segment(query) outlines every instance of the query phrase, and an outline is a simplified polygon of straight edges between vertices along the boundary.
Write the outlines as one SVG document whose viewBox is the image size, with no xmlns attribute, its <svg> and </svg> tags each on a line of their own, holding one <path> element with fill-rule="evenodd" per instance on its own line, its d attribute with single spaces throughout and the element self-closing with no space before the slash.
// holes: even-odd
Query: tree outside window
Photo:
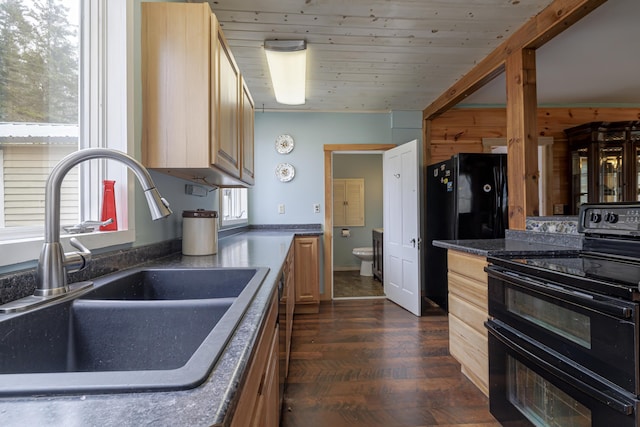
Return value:
<svg viewBox="0 0 640 427">
<path fill-rule="evenodd" d="M 44 186 L 50 170 L 61 158 L 79 148 L 79 93 L 80 47 L 79 0 L 0 0 L 0 207 L 0 228 L 4 228 L 42 225 L 44 216 Z M 80 201 L 77 170 L 68 175 L 63 185 L 61 219 L 63 223 L 77 223 L 79 219 Z"/>
</svg>

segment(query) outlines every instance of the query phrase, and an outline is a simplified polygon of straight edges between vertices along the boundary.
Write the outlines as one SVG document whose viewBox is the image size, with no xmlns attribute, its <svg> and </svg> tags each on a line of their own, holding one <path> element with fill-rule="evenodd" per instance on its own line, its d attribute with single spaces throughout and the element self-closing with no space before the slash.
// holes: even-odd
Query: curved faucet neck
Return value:
<svg viewBox="0 0 640 427">
<path fill-rule="evenodd" d="M 44 243 L 40 255 L 38 266 L 38 281 L 35 296 L 51 296 L 63 294 L 68 292 L 66 276 L 67 271 L 77 271 L 84 268 L 91 257 L 90 251 L 72 238 L 72 245 L 81 251 L 79 252 L 64 253 L 60 241 L 60 191 L 63 179 L 73 167 L 84 161 L 93 159 L 102 158 L 115 160 L 125 164 L 134 172 L 144 191 L 153 220 L 168 216 L 171 212 L 166 201 L 159 194 L 149 173 L 141 163 L 124 153 L 106 148 L 89 148 L 74 152 L 61 160 L 52 170 L 46 183 L 45 192 L 45 218 Z"/>
<path fill-rule="evenodd" d="M 77 165 L 87 160 L 102 158 L 112 159 L 122 162 L 134 171 L 144 191 L 154 188 L 155 186 L 151 177 L 144 167 L 136 160 L 122 152 L 103 148 L 89 148 L 74 152 L 62 159 L 52 170 L 47 181 L 45 191 L 45 218 L 44 241 L 46 244 L 60 241 L 60 197 L 62 181 L 70 170 Z"/>
</svg>

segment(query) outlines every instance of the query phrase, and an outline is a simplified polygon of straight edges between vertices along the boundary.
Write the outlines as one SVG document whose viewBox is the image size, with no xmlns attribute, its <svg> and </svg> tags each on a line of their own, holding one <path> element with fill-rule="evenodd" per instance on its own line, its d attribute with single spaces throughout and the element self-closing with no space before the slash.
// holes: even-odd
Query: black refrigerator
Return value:
<svg viewBox="0 0 640 427">
<path fill-rule="evenodd" d="M 428 166 L 426 174 L 425 255 L 425 296 L 443 308 L 447 309 L 447 250 L 432 245 L 433 240 L 450 240 L 503 238 L 505 227 L 508 222 L 507 197 L 507 154 L 461 153 L 453 156 L 448 160 Z"/>
</svg>

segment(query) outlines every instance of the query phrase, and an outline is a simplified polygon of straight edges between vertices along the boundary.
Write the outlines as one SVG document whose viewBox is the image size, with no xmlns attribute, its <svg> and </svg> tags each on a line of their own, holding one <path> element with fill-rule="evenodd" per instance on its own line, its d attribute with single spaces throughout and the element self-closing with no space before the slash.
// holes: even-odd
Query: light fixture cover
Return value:
<svg viewBox="0 0 640 427">
<path fill-rule="evenodd" d="M 305 103 L 306 59 L 306 42 L 303 40 L 266 40 L 264 46 L 276 99 L 278 103 L 290 105 L 300 105 Z"/>
</svg>

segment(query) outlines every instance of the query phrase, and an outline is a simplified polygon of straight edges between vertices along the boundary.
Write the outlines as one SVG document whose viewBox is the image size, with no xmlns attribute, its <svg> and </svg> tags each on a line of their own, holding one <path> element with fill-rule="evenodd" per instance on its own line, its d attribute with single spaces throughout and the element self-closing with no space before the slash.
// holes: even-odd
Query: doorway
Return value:
<svg viewBox="0 0 640 427">
<path fill-rule="evenodd" d="M 341 144 L 339 145 L 324 145 L 325 183 L 325 216 L 323 248 L 324 260 L 324 276 L 323 291 L 321 295 L 321 299 L 326 300 L 330 300 L 334 298 L 334 238 L 333 215 L 333 174 L 333 154 L 336 153 L 340 154 L 369 153 L 379 154 L 396 146 L 392 144 Z M 335 237 L 342 239 L 341 235 Z"/>
<path fill-rule="evenodd" d="M 373 269 L 373 229 L 381 230 L 383 226 L 383 168 L 382 151 L 368 151 L 366 152 L 333 152 L 332 186 L 333 194 L 333 258 L 333 299 L 352 298 L 385 297 L 381 276 L 375 277 Z M 362 260 L 353 253 L 354 249 L 363 257 L 368 259 Z"/>
</svg>

